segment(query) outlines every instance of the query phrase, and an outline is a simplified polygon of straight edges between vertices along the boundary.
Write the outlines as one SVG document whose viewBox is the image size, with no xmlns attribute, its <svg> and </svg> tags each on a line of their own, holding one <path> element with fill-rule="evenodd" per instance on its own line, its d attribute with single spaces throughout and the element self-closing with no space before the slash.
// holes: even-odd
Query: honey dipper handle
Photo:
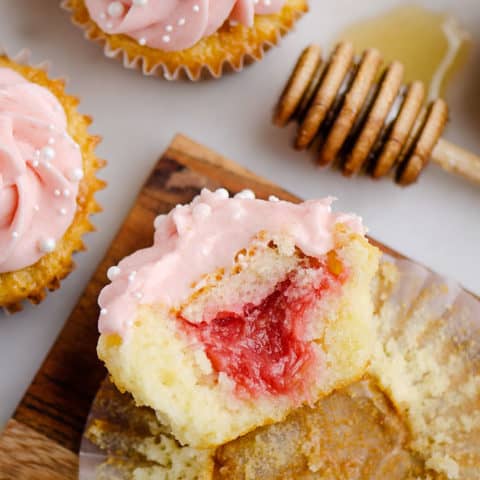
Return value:
<svg viewBox="0 0 480 480">
<path fill-rule="evenodd" d="M 437 143 L 432 153 L 431 160 L 448 172 L 455 173 L 464 177 L 480 185 L 480 157 L 468 151 L 441 138 Z"/>
</svg>

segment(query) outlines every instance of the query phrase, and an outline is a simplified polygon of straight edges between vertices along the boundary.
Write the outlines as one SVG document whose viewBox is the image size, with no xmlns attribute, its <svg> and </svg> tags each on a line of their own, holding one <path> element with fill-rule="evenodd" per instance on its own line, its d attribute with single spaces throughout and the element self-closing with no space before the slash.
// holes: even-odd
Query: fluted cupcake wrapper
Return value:
<svg viewBox="0 0 480 480">
<path fill-rule="evenodd" d="M 228 32 L 224 31 L 201 40 L 192 48 L 179 52 L 166 52 L 140 45 L 134 40 L 125 35 L 109 35 L 99 28 L 89 15 L 83 0 L 62 0 L 61 7 L 71 14 L 72 22 L 83 30 L 85 38 L 102 45 L 105 56 L 122 61 L 125 68 L 138 70 L 147 76 L 160 76 L 170 81 L 184 79 L 196 81 L 212 78 L 217 79 L 227 72 L 239 72 L 247 65 L 260 61 L 268 50 L 279 43 L 280 39 L 291 30 L 297 19 L 308 10 L 307 0 L 288 0 L 287 5 L 279 14 L 267 16 L 276 19 L 270 26 L 267 19 L 259 20 L 252 29 L 238 25 L 230 27 Z M 224 52 L 217 56 L 203 56 L 204 50 Z M 235 38 L 235 48 L 228 49 L 224 46 Z M 251 35 L 244 34 L 251 30 Z"/>
<path fill-rule="evenodd" d="M 55 95 L 65 110 L 69 132 L 81 149 L 82 155 L 84 175 L 80 183 L 77 198 L 77 208 L 73 221 L 57 245 L 54 251 L 46 254 L 32 265 L 12 272 L 0 273 L 0 308 L 7 313 L 13 313 L 22 310 L 22 301 L 27 300 L 34 304 L 40 303 L 46 296 L 48 291 L 59 289 L 61 281 L 75 268 L 72 258 L 73 253 L 86 249 L 82 239 L 84 234 L 96 230 L 89 220 L 89 216 L 102 210 L 95 198 L 95 193 L 105 187 L 105 182 L 97 178 L 97 171 L 105 165 L 105 161 L 98 158 L 95 154 L 95 147 L 100 141 L 100 137 L 89 134 L 87 128 L 92 122 L 92 118 L 77 111 L 79 99 L 65 92 L 66 80 L 62 78 L 54 79 L 49 78 L 50 61 L 45 61 L 32 66 L 30 61 L 31 55 L 29 49 L 23 49 L 15 55 L 10 57 L 5 48 L 0 46 L 0 66 L 12 68 L 31 81 L 47 88 Z"/>
<path fill-rule="evenodd" d="M 328 396 L 315 409 L 325 410 L 328 424 L 315 428 L 316 417 L 305 415 L 307 427 L 323 438 L 309 439 L 312 445 L 327 444 L 335 429 L 339 429 L 338 437 L 345 448 L 356 443 L 353 456 L 349 455 L 348 465 L 359 463 L 348 475 L 350 479 L 383 478 L 403 480 L 407 471 L 415 478 L 447 478 L 476 479 L 480 466 L 480 300 L 467 292 L 458 285 L 409 260 L 390 258 L 386 254 L 373 288 L 378 324 L 378 340 L 367 378 L 333 394 L 330 404 Z M 135 469 L 163 468 L 145 455 L 145 446 L 153 439 L 160 443 L 171 437 L 167 429 L 157 422 L 155 414 L 147 408 L 136 408 L 130 396 L 119 393 L 107 379 L 99 390 L 92 407 L 80 453 L 80 478 L 84 480 L 117 479 L 130 478 Z M 331 452 L 324 458 L 304 444 L 306 468 L 314 471 L 326 462 L 333 471 L 345 472 L 343 464 L 331 464 L 343 456 Z M 216 452 L 208 451 L 199 460 L 202 464 L 202 479 L 223 478 L 212 475 Z M 377 429 L 351 426 L 363 416 L 368 421 L 375 417 L 380 424 Z M 343 403 L 346 398 L 353 398 L 355 406 L 340 413 L 331 406 Z M 379 433 L 388 431 L 393 442 L 383 441 Z M 348 437 L 360 431 L 366 436 L 355 441 Z M 228 449 L 219 454 L 220 461 L 228 456 Z M 246 451 L 252 456 L 256 449 L 250 446 Z M 365 410 L 365 406 L 371 399 L 373 408 Z M 268 437 L 259 434 L 260 445 Z M 289 441 L 282 436 L 283 447 Z M 241 449 L 232 453 L 236 459 Z M 100 450 L 90 440 L 104 449 Z"/>
</svg>

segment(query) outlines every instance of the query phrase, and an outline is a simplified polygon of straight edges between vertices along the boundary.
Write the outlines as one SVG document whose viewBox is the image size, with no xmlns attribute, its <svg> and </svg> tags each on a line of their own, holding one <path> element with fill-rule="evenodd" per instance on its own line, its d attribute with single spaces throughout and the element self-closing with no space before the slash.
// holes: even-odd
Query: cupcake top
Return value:
<svg viewBox="0 0 480 480">
<path fill-rule="evenodd" d="M 247 26 L 252 26 L 255 14 L 269 14 L 279 12 L 286 0 L 126 0 L 122 1 L 100 0 L 86 0 L 86 5 L 92 19 L 105 31 L 110 34 L 125 34 L 137 40 L 140 44 L 166 51 L 176 51 L 188 48 L 196 44 L 201 39 L 214 33 L 228 20 L 233 23 L 241 23 Z"/>
<path fill-rule="evenodd" d="M 76 199 L 80 181 L 83 176 L 81 153 L 78 146 L 68 134 L 66 115 L 59 101 L 48 89 L 27 80 L 12 69 L 0 67 L 0 273 L 18 270 L 33 264 L 45 254 L 54 250 L 58 241 L 68 229 L 76 212 Z"/>
<path fill-rule="evenodd" d="M 287 235 L 302 252 L 313 257 L 320 257 L 334 248 L 334 229 L 337 224 L 346 224 L 351 231 L 364 234 L 361 218 L 351 214 L 333 213 L 331 209 L 332 198 L 313 200 L 298 204 L 278 200 L 274 196 L 268 201 L 256 199 L 252 191 L 244 190 L 231 199 L 226 189 L 220 189 L 214 192 L 204 189 L 189 205 L 179 205 L 168 214 L 159 216 L 155 221 L 155 233 L 153 246 L 136 252 L 109 269 L 108 276 L 112 283 L 103 289 L 99 298 L 101 312 L 99 327 L 101 333 L 117 333 L 123 336 L 127 332 L 129 321 L 134 316 L 137 305 L 160 303 L 168 307 L 177 308 L 193 291 L 192 286 L 204 276 L 220 268 L 226 268 L 233 265 L 235 255 L 247 245 L 261 232 L 268 232 L 272 239 L 277 235 Z"/>
</svg>

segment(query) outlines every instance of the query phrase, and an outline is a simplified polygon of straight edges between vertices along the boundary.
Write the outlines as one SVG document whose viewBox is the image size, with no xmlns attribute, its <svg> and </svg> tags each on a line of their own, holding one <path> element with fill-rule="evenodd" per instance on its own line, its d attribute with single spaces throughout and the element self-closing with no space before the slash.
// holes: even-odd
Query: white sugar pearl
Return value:
<svg viewBox="0 0 480 480">
<path fill-rule="evenodd" d="M 173 30 L 173 26 L 171 25 L 167 25 L 166 24 L 165 29 L 168 32 L 172 32 Z"/>
<path fill-rule="evenodd" d="M 65 215 L 67 214 L 67 209 L 63 207 L 59 209 L 59 213 L 64 216 Z"/>
<path fill-rule="evenodd" d="M 135 292 L 134 294 L 135 298 L 138 298 L 136 299 L 141 300 L 143 298 L 143 294 L 140 292 Z"/>
<path fill-rule="evenodd" d="M 69 179 L 72 181 L 79 181 L 83 178 L 84 174 L 82 169 L 80 168 L 73 168 L 69 173 Z"/>
<path fill-rule="evenodd" d="M 112 281 L 121 273 L 121 269 L 117 266 L 111 266 L 107 271 L 107 278 L 111 281 Z"/>
<path fill-rule="evenodd" d="M 268 198 L 269 201 L 272 202 L 278 202 L 280 201 L 279 198 L 273 195 L 270 195 Z"/>
<path fill-rule="evenodd" d="M 35 204 L 33 208 L 34 208 L 34 210 L 38 212 L 40 209 L 39 205 L 37 204 Z"/>
<path fill-rule="evenodd" d="M 53 251 L 56 247 L 56 243 L 54 239 L 49 237 L 45 238 L 43 238 L 39 240 L 38 245 L 39 250 L 44 253 L 49 253 Z"/>
<path fill-rule="evenodd" d="M 249 189 L 245 189 L 235 195 L 235 198 L 242 199 L 255 199 L 255 195 L 253 191 Z"/>
<path fill-rule="evenodd" d="M 55 144 L 55 139 L 52 137 L 51 136 L 48 140 L 48 144 L 51 145 Z"/>
<path fill-rule="evenodd" d="M 49 128 L 50 131 L 55 131 L 55 125 L 53 124 L 49 124 L 48 128 Z"/>
<path fill-rule="evenodd" d="M 134 281 L 137 272 L 136 271 L 132 271 L 128 276 L 128 280 L 130 283 Z"/>
<path fill-rule="evenodd" d="M 61 191 L 59 189 L 55 189 L 53 193 L 54 193 L 54 196 L 59 197 L 61 195 Z"/>
<path fill-rule="evenodd" d="M 192 213 L 194 218 L 198 220 L 204 219 L 210 215 L 212 211 L 211 206 L 205 203 L 199 203 L 193 207 L 193 209 Z"/>
<path fill-rule="evenodd" d="M 214 192 L 217 197 L 223 199 L 228 199 L 229 197 L 229 191 L 224 188 L 219 188 Z"/>
<path fill-rule="evenodd" d="M 194 4 L 192 8 L 195 13 L 198 13 L 200 10 L 200 6 L 198 4 Z"/>
<path fill-rule="evenodd" d="M 63 195 L 68 198 L 70 195 L 70 190 L 68 189 L 64 189 L 63 191 Z"/>
<path fill-rule="evenodd" d="M 44 161 L 44 165 L 49 171 L 52 167 L 52 164 L 48 161 Z"/>
<path fill-rule="evenodd" d="M 35 167 L 38 167 L 39 165 L 39 161 L 40 160 L 36 159 L 32 161 L 32 165 Z"/>
<path fill-rule="evenodd" d="M 177 21 L 177 25 L 180 26 L 184 26 L 186 23 L 186 19 L 183 17 L 182 17 Z"/>
<path fill-rule="evenodd" d="M 101 308 L 100 313 L 103 317 L 104 316 L 108 314 L 108 310 L 105 308 Z"/>
<path fill-rule="evenodd" d="M 148 40 L 144 37 L 142 37 L 138 39 L 138 41 L 139 45 L 143 46 L 146 45 L 147 41 Z"/>
<path fill-rule="evenodd" d="M 157 229 L 158 229 L 165 219 L 166 219 L 167 215 L 163 214 L 161 214 L 156 217 L 154 221 L 154 228 Z"/>
<path fill-rule="evenodd" d="M 143 6 L 147 5 L 148 1 L 149 0 L 133 0 L 133 5 L 138 6 Z"/>
<path fill-rule="evenodd" d="M 170 36 L 168 35 L 163 35 L 162 37 L 162 41 L 165 43 L 169 43 L 170 41 Z"/>
<path fill-rule="evenodd" d="M 119 1 L 112 1 L 108 6 L 107 10 L 108 14 L 112 17 L 120 17 L 124 12 L 124 5 Z"/>
<path fill-rule="evenodd" d="M 47 160 L 51 160 L 55 158 L 55 150 L 50 146 L 46 146 L 41 149 L 40 153 L 42 157 L 43 158 Z"/>
<path fill-rule="evenodd" d="M 13 231 L 12 234 L 11 234 L 13 238 L 17 238 L 19 237 L 19 233 L 17 231 Z"/>
</svg>

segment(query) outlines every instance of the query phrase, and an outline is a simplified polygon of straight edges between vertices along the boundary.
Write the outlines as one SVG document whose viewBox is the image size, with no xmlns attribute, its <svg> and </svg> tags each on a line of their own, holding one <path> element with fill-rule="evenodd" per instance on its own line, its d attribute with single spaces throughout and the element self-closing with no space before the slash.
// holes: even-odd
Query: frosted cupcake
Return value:
<svg viewBox="0 0 480 480">
<path fill-rule="evenodd" d="M 255 199 L 251 191 L 242 192 L 230 199 L 225 189 L 214 192 L 205 190 L 188 205 L 178 206 L 168 215 L 157 218 L 154 245 L 126 258 L 107 272 L 112 283 L 103 289 L 99 299 L 101 309 L 98 351 L 119 390 L 130 392 L 138 404 L 152 408 L 181 444 L 203 449 L 221 445 L 261 426 L 282 420 L 300 405 L 312 404 L 332 391 L 357 379 L 365 372 L 372 352 L 374 335 L 369 287 L 378 263 L 378 250 L 365 240 L 363 227 L 358 216 L 332 213 L 329 199 L 310 201 L 297 205 L 273 198 L 269 201 Z"/>
<path fill-rule="evenodd" d="M 122 1 L 100 0 L 64 0 L 63 7 L 72 11 L 73 20 L 84 29 L 87 38 L 103 43 L 105 54 L 109 57 L 123 58 L 124 66 L 132 68 L 141 68 L 144 74 L 160 74 L 169 79 L 174 79 L 183 74 L 192 80 L 198 80 L 204 71 L 214 77 L 221 76 L 225 68 L 237 71 L 242 69 L 245 63 L 261 59 L 268 48 L 278 43 L 280 37 L 289 31 L 295 22 L 308 8 L 307 0 L 126 0 Z"/>
<path fill-rule="evenodd" d="M 94 176 L 103 163 L 95 155 L 94 150 L 99 138 L 88 135 L 87 128 L 91 120 L 77 111 L 78 99 L 65 93 L 63 80 L 51 80 L 43 69 L 22 64 L 22 59 L 12 60 L 5 56 L 0 56 L 0 306 L 12 311 L 20 310 L 23 299 L 28 299 L 33 303 L 38 303 L 46 296 L 46 289 L 53 290 L 59 288 L 60 282 L 73 268 L 72 253 L 83 248 L 82 235 L 93 229 L 88 219 L 89 215 L 99 210 L 93 194 L 104 185 Z"/>
</svg>

